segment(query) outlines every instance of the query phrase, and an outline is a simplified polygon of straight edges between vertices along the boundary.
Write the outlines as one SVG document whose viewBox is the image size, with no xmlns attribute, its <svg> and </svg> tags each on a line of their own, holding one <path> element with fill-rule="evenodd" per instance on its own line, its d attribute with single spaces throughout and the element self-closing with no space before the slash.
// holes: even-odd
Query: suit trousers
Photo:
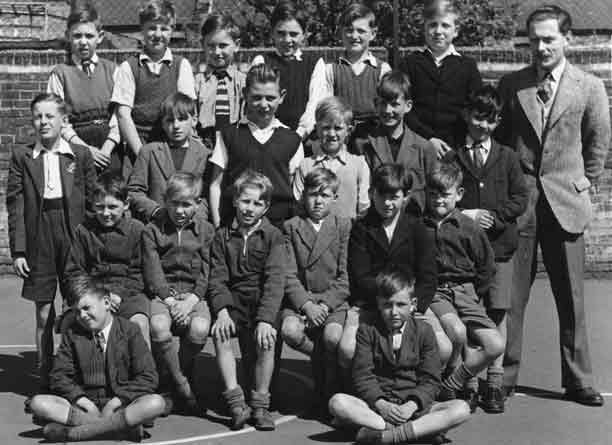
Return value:
<svg viewBox="0 0 612 445">
<path fill-rule="evenodd" d="M 592 375 L 584 307 L 584 290 L 583 281 L 585 250 L 583 233 L 568 233 L 561 227 L 535 178 L 529 176 L 527 180 L 530 187 L 530 198 L 527 210 L 519 220 L 519 244 L 513 260 L 514 266 L 511 307 L 507 316 L 507 342 L 504 360 L 504 385 L 513 386 L 517 384 L 522 352 L 524 315 L 537 269 L 537 246 L 541 248 L 543 260 L 550 282 L 559 318 L 562 386 L 566 388 L 578 388 L 592 385 Z"/>
</svg>

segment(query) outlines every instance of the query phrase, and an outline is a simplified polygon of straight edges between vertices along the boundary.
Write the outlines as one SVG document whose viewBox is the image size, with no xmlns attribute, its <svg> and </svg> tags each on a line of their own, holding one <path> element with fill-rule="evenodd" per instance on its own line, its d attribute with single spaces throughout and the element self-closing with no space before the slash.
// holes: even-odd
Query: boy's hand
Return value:
<svg viewBox="0 0 612 445">
<path fill-rule="evenodd" d="M 494 216 L 487 210 L 483 210 L 481 209 L 478 215 L 477 221 L 481 229 L 486 230 L 490 229 L 494 226 L 495 222 Z"/>
<path fill-rule="evenodd" d="M 234 322 L 231 318 L 227 309 L 224 308 L 218 312 L 216 320 L 211 329 L 211 334 L 214 338 L 223 342 L 229 341 L 236 332 L 236 327 Z"/>
<path fill-rule="evenodd" d="M 438 138 L 433 137 L 428 141 L 431 142 L 435 149 L 437 154 L 437 158 L 440 159 L 445 156 L 448 152 L 452 150 L 452 148 L 444 141 Z"/>
<path fill-rule="evenodd" d="M 113 397 L 112 399 L 108 401 L 106 405 L 103 408 L 101 415 L 104 418 L 109 417 L 117 410 L 122 407 L 122 403 L 120 399 L 116 397 Z"/>
<path fill-rule="evenodd" d="M 387 401 L 383 399 L 379 399 L 375 404 L 375 406 L 381 416 L 386 421 L 394 425 L 398 425 L 407 421 L 402 415 L 400 406 L 396 404 Z"/>
<path fill-rule="evenodd" d="M 402 417 L 406 419 L 405 421 L 409 421 L 417 410 L 418 410 L 418 405 L 413 401 L 408 401 L 399 407 L 399 410 Z"/>
<path fill-rule="evenodd" d="M 198 299 L 196 295 L 189 293 L 178 295 L 178 301 L 173 306 L 170 311 L 173 320 L 177 323 L 182 326 L 186 326 L 189 320 L 189 315 L 195 305 L 198 301 Z"/>
<path fill-rule="evenodd" d="M 314 326 L 318 326 L 322 325 L 325 321 L 328 315 L 326 310 L 320 305 L 313 302 L 310 300 L 303 305 L 302 310 L 306 316 L 308 321 Z"/>
<path fill-rule="evenodd" d="M 268 350 L 273 348 L 275 343 L 277 334 L 276 330 L 269 323 L 260 321 L 257 325 L 255 331 L 255 336 L 256 342 L 259 348 L 264 350 Z"/>
<path fill-rule="evenodd" d="M 89 145 L 88 147 L 91 154 L 95 162 L 96 167 L 100 169 L 105 169 L 110 163 L 110 155 L 94 146 Z"/>
<path fill-rule="evenodd" d="M 13 266 L 15 271 L 18 276 L 22 278 L 26 278 L 29 276 L 30 270 L 29 266 L 25 257 L 17 257 L 14 261 Z"/>
<path fill-rule="evenodd" d="M 101 414 L 98 408 L 97 407 L 91 400 L 84 396 L 82 396 L 74 403 L 78 406 L 84 410 L 89 413 L 96 414 L 99 416 Z"/>
<path fill-rule="evenodd" d="M 110 293 L 110 298 L 111 310 L 112 314 L 117 312 L 122 301 L 121 297 L 118 295 L 114 293 Z"/>
</svg>

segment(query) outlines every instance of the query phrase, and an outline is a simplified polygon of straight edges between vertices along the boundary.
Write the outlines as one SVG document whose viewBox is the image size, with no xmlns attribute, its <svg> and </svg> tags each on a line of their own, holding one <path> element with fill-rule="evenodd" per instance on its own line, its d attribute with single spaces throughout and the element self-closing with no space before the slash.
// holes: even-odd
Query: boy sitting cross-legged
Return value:
<svg viewBox="0 0 612 445">
<path fill-rule="evenodd" d="M 51 421 L 42 429 L 46 439 L 54 441 L 71 441 L 87 440 L 110 434 L 127 433 L 130 439 L 140 441 L 142 434 L 140 425 L 162 414 L 166 405 L 162 397 L 153 393 L 159 382 L 153 359 L 138 327 L 130 321 L 112 315 L 110 294 L 97 282 L 83 274 L 70 279 L 69 291 L 76 319 L 63 335 L 50 378 L 50 387 L 53 395 L 41 394 L 33 397 L 30 407 L 35 417 Z"/>
<path fill-rule="evenodd" d="M 440 386 L 440 359 L 433 330 L 426 322 L 414 318 L 412 314 L 416 308 L 415 282 L 405 274 L 395 269 L 382 271 L 376 278 L 377 317 L 374 323 L 360 325 L 357 335 L 357 347 L 352 369 L 352 374 L 356 397 L 348 394 L 337 394 L 330 400 L 329 408 L 337 423 L 359 426 L 355 442 L 366 444 L 389 444 L 410 443 L 439 435 L 465 421 L 469 416 L 469 408 L 465 402 L 456 400 L 439 403 L 434 402 Z"/>
<path fill-rule="evenodd" d="M 289 257 L 287 276 L 286 296 L 289 306 L 282 311 L 282 339 L 296 349 L 312 357 L 316 384 L 319 395 L 326 406 L 328 398 L 335 392 L 337 359 L 337 347 L 341 337 L 348 307 L 349 288 L 347 266 L 347 254 L 351 223 L 349 219 L 330 214 L 331 205 L 336 199 L 339 179 L 332 171 L 319 167 L 306 174 L 302 199 L 305 214 L 286 221 L 284 225 L 285 240 Z"/>
<path fill-rule="evenodd" d="M 272 182 L 263 174 L 248 169 L 238 176 L 233 186 L 234 202 L 236 216 L 231 225 L 220 228 L 216 232 L 211 251 L 211 272 L 209 292 L 209 299 L 215 318 L 211 331 L 215 345 L 217 362 L 225 384 L 223 395 L 232 416 L 231 429 L 240 430 L 252 416 L 256 428 L 260 430 L 274 430 L 275 425 L 269 412 L 270 398 L 269 388 L 274 368 L 276 339 L 279 326 L 279 311 L 284 292 L 285 278 L 286 250 L 282 233 L 264 216 L 270 207 L 272 192 Z M 243 390 L 238 384 L 235 359 L 231 342 L 232 336 L 237 336 L 248 376 L 247 383 L 252 389 L 250 396 L 250 407 L 246 404 Z"/>
</svg>

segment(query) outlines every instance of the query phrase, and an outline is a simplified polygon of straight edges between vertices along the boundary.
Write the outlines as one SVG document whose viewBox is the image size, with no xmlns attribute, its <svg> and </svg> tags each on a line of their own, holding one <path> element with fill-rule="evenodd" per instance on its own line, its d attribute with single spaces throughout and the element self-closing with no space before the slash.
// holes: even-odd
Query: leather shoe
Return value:
<svg viewBox="0 0 612 445">
<path fill-rule="evenodd" d="M 357 444 L 372 445 L 378 445 L 382 443 L 382 431 L 371 429 L 367 427 L 360 427 L 356 435 L 355 441 Z"/>
<path fill-rule="evenodd" d="M 504 396 L 503 391 L 501 388 L 493 386 L 487 386 L 484 394 L 482 397 L 482 408 L 486 413 L 493 414 L 503 413 L 505 409 L 504 404 Z"/>
<path fill-rule="evenodd" d="M 596 407 L 603 406 L 604 400 L 601 394 L 596 391 L 591 387 L 582 387 L 584 388 L 567 389 L 565 393 L 565 397 L 566 399 L 583 405 Z"/>
</svg>

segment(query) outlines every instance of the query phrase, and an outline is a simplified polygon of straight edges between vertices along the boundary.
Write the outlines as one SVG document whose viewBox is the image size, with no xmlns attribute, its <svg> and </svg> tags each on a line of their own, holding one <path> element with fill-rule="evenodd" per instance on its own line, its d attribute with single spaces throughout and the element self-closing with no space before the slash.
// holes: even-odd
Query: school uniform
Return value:
<svg viewBox="0 0 612 445">
<path fill-rule="evenodd" d="M 442 139 L 451 146 L 456 146 L 463 143 L 466 133 L 466 129 L 461 113 L 470 94 L 480 88 L 482 81 L 475 59 L 459 54 L 452 45 L 441 58 L 436 59 L 428 48 L 414 52 L 407 56 L 401 65 L 401 70 L 408 74 L 412 87 L 414 108 L 407 114 L 406 121 L 411 129 L 427 139 L 434 137 Z"/>
<path fill-rule="evenodd" d="M 140 221 L 124 216 L 116 225 L 110 228 L 102 227 L 95 218 L 90 218 L 76 228 L 71 250 L 66 267 L 66 275 L 85 273 L 97 278 L 109 291 L 119 296 L 122 300 L 117 314 L 127 319 L 139 313 L 149 316 L 150 308 L 150 301 L 144 294 L 142 271 L 141 239 L 144 226 Z"/>
<path fill-rule="evenodd" d="M 351 300 L 366 309 L 375 309 L 376 276 L 385 269 L 392 266 L 411 272 L 415 280 L 415 294 L 418 300 L 417 309 L 420 313 L 425 313 L 434 294 L 437 284 L 437 273 L 435 253 L 435 243 L 432 232 L 426 228 L 421 217 L 414 214 L 409 209 L 399 212 L 393 232 L 389 237 L 376 210 L 372 207 L 365 218 L 356 222 L 352 229 L 350 237 L 348 262 L 351 287 Z"/>
<path fill-rule="evenodd" d="M 463 171 L 463 181 L 464 195 L 458 206 L 463 209 L 483 209 L 490 210 L 494 217 L 494 225 L 486 233 L 495 255 L 496 273 L 486 300 L 486 307 L 496 309 L 509 309 L 511 300 L 512 259 L 518 245 L 517 219 L 526 209 L 528 198 L 528 191 L 517 153 L 491 138 L 483 142 L 484 148 L 476 147 L 472 140 L 468 138 L 465 145 L 457 148 L 449 157 L 454 158 Z M 480 169 L 474 162 L 474 150 L 480 150 L 485 162 Z"/>
<path fill-rule="evenodd" d="M 152 356 L 137 325 L 120 317 L 113 317 L 108 334 L 105 338 L 106 345 L 102 351 L 92 332 L 82 327 L 78 322 L 74 322 L 62 336 L 62 341 L 54 360 L 54 364 L 50 376 L 50 390 L 74 405 L 80 397 L 86 397 L 96 404 L 100 410 L 109 400 L 115 397 L 120 399 L 124 407 L 142 396 L 155 393 L 158 383 L 158 376 Z"/>
<path fill-rule="evenodd" d="M 352 364 L 352 377 L 356 396 L 365 401 L 373 411 L 377 400 L 382 399 L 401 405 L 409 401 L 415 402 L 418 408 L 416 418 L 429 411 L 439 391 L 441 366 L 436 339 L 433 330 L 426 322 L 409 317 L 399 333 L 391 333 L 379 316 L 375 323 L 360 325 L 357 332 L 355 355 Z M 393 339 L 398 336 L 399 343 Z"/>
<path fill-rule="evenodd" d="M 7 188 L 7 202 L 10 249 L 13 258 L 25 257 L 31 270 L 28 277 L 24 279 L 22 295 L 26 299 L 43 302 L 52 302 L 57 288 L 57 278 L 63 276 L 66 261 L 75 229 L 85 219 L 87 203 L 91 202 L 96 176 L 94 161 L 88 149 L 84 147 L 70 144 L 60 138 L 56 147 L 50 153 L 39 143 L 31 146 L 14 148 L 11 159 Z"/>
<path fill-rule="evenodd" d="M 429 142 L 406 126 L 405 125 L 402 134 L 398 140 L 394 140 L 389 137 L 384 127 L 379 123 L 368 123 L 357 126 L 349 146 L 350 151 L 364 156 L 371 172 L 375 171 L 380 165 L 390 163 L 398 163 L 403 165 L 412 176 L 413 184 L 411 190 L 411 197 L 419 206 L 424 212 L 426 202 L 425 189 L 427 176 L 434 170 L 437 161 L 435 148 Z"/>
<path fill-rule="evenodd" d="M 189 172 L 204 180 L 207 164 L 211 151 L 195 138 L 190 138 L 183 147 L 171 148 L 167 142 L 153 142 L 143 146 L 137 158 L 128 182 L 128 189 L 131 200 L 131 210 L 134 216 L 146 223 L 150 220 L 154 212 L 163 205 L 168 179 L 177 171 Z M 208 214 L 208 204 L 207 199 L 203 199 L 199 210 L 205 218 Z"/>
</svg>

